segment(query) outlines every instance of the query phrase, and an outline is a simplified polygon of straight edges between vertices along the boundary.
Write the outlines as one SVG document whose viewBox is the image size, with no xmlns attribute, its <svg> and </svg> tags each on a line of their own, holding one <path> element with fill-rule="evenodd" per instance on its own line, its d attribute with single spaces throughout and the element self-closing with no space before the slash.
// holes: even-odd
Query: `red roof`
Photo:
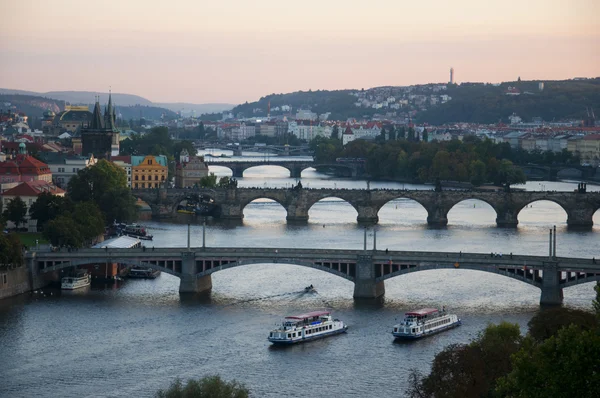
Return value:
<svg viewBox="0 0 600 398">
<path fill-rule="evenodd" d="M 121 161 L 128 164 L 131 164 L 131 156 L 127 156 L 123 155 L 125 156 L 111 156 L 111 161 Z"/>
<path fill-rule="evenodd" d="M 583 137 L 583 140 L 600 140 L 600 134 L 590 134 Z"/>
<path fill-rule="evenodd" d="M 7 190 L 1 195 L 6 196 L 20 197 L 27 196 L 37 196 L 44 192 L 48 192 L 55 195 L 60 194 L 64 194 L 65 191 L 57 187 L 51 183 L 41 180 L 37 180 L 35 181 L 31 181 L 25 182 L 13 188 Z"/>
<path fill-rule="evenodd" d="M 314 317 L 318 317 L 324 315 L 329 315 L 331 311 L 314 311 L 308 313 L 292 316 L 288 316 L 284 319 L 296 319 L 300 320 Z"/>
<path fill-rule="evenodd" d="M 433 314 L 439 312 L 439 310 L 435 308 L 422 308 L 424 309 L 419 309 L 414 311 L 405 313 L 406 316 L 423 316 Z"/>
</svg>

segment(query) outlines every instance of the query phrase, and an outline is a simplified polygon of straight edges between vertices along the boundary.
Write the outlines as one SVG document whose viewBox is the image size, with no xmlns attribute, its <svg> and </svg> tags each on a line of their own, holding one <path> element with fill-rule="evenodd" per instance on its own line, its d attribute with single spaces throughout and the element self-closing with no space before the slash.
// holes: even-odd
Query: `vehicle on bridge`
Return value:
<svg viewBox="0 0 600 398">
<path fill-rule="evenodd" d="M 341 320 L 333 319 L 329 311 L 315 311 L 304 314 L 286 317 L 279 328 L 270 332 L 268 339 L 271 343 L 275 344 L 288 345 L 313 340 L 347 332 L 348 327 Z"/>
<path fill-rule="evenodd" d="M 400 324 L 394 325 L 392 333 L 395 338 L 402 339 L 416 339 L 424 337 L 461 325 L 461 321 L 456 314 L 447 314 L 444 308 L 440 311 L 434 308 L 425 308 L 405 313 L 405 318 Z"/>
</svg>

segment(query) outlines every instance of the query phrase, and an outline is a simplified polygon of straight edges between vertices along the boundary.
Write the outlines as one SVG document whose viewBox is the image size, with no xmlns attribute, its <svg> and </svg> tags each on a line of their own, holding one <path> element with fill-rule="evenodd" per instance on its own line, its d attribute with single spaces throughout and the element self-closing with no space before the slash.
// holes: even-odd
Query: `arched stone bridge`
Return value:
<svg viewBox="0 0 600 398">
<path fill-rule="evenodd" d="M 411 199 L 422 205 L 428 213 L 427 222 L 431 225 L 443 226 L 448 224 L 448 213 L 456 204 L 469 199 L 477 199 L 489 204 L 496 212 L 496 224 L 501 227 L 515 227 L 518 223 L 518 214 L 526 206 L 536 201 L 545 200 L 554 202 L 561 206 L 567 214 L 567 225 L 577 227 L 589 227 L 593 225 L 593 215 L 600 207 L 600 192 L 579 193 L 575 192 L 538 192 L 524 191 L 502 192 L 480 191 L 461 191 L 457 190 L 437 192 L 430 190 L 372 190 L 350 189 L 287 189 L 265 188 L 220 188 L 199 190 L 181 189 L 135 191 L 134 194 L 151 205 L 154 214 L 158 214 L 160 207 L 166 208 L 167 213 L 174 212 L 177 204 L 191 193 L 198 193 L 210 196 L 220 206 L 221 218 L 243 220 L 243 210 L 251 201 L 264 198 L 274 200 L 285 208 L 288 221 L 307 221 L 309 209 L 320 200 L 327 198 L 340 198 L 354 207 L 358 214 L 357 219 L 358 223 L 378 223 L 378 212 L 388 202 L 401 198 Z"/>
<path fill-rule="evenodd" d="M 25 257 L 34 278 L 39 278 L 45 273 L 86 264 L 118 263 L 153 268 L 180 278 L 180 293 L 195 293 L 211 291 L 212 285 L 211 274 L 221 270 L 255 263 L 278 263 L 293 264 L 321 270 L 354 282 L 354 298 L 377 298 L 385 293 L 384 280 L 413 272 L 446 268 L 475 270 L 498 274 L 541 288 L 540 304 L 560 304 L 562 300 L 562 288 L 578 284 L 600 280 L 600 265 L 588 259 L 515 255 L 499 257 L 478 253 L 411 252 L 400 251 L 354 250 L 267 248 L 223 248 L 203 248 L 107 249 L 84 249 L 76 251 L 38 252 L 27 252 Z"/>
<path fill-rule="evenodd" d="M 285 168 L 290 171 L 290 178 L 300 178 L 303 170 L 315 165 L 314 161 L 268 160 L 242 161 L 213 161 L 205 159 L 206 164 L 210 166 L 220 166 L 229 168 L 232 172 L 233 177 L 239 178 L 243 177 L 244 170 L 254 167 L 261 166 L 280 166 Z"/>
</svg>

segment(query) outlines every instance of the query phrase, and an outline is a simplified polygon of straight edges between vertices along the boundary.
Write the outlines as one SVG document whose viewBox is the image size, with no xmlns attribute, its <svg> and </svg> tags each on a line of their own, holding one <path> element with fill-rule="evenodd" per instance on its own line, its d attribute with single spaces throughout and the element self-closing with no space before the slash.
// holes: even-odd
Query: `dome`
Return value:
<svg viewBox="0 0 600 398">
<path fill-rule="evenodd" d="M 26 148 L 26 147 L 25 143 L 21 142 L 19 145 L 19 148 Z"/>
<path fill-rule="evenodd" d="M 55 117 L 55 113 L 49 109 L 47 110 L 43 113 L 44 118 L 53 118 Z"/>
</svg>

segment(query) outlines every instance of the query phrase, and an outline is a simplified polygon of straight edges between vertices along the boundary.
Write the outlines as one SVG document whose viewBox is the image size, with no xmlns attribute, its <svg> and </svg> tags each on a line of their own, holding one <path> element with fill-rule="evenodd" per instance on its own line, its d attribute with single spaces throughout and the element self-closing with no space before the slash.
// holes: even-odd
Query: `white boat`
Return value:
<svg viewBox="0 0 600 398">
<path fill-rule="evenodd" d="M 285 317 L 280 327 L 270 332 L 268 339 L 272 344 L 293 344 L 317 339 L 346 332 L 348 327 L 341 321 L 337 319 L 333 319 L 329 311 L 315 311 L 307 313 L 293 316 Z"/>
<path fill-rule="evenodd" d="M 416 339 L 434 334 L 457 326 L 461 325 L 461 320 L 456 314 L 447 314 L 444 308 L 440 311 L 434 308 L 425 308 L 405 313 L 405 317 L 401 323 L 394 325 L 392 333 L 394 337 L 401 339 Z"/>
<path fill-rule="evenodd" d="M 61 283 L 61 289 L 66 290 L 73 290 L 85 287 L 90 285 L 91 281 L 91 276 L 87 271 L 83 270 L 79 270 L 74 276 L 67 276 L 62 278 Z"/>
<path fill-rule="evenodd" d="M 128 277 L 131 278 L 154 279 L 160 275 L 160 271 L 149 268 L 133 267 L 129 270 Z"/>
</svg>

